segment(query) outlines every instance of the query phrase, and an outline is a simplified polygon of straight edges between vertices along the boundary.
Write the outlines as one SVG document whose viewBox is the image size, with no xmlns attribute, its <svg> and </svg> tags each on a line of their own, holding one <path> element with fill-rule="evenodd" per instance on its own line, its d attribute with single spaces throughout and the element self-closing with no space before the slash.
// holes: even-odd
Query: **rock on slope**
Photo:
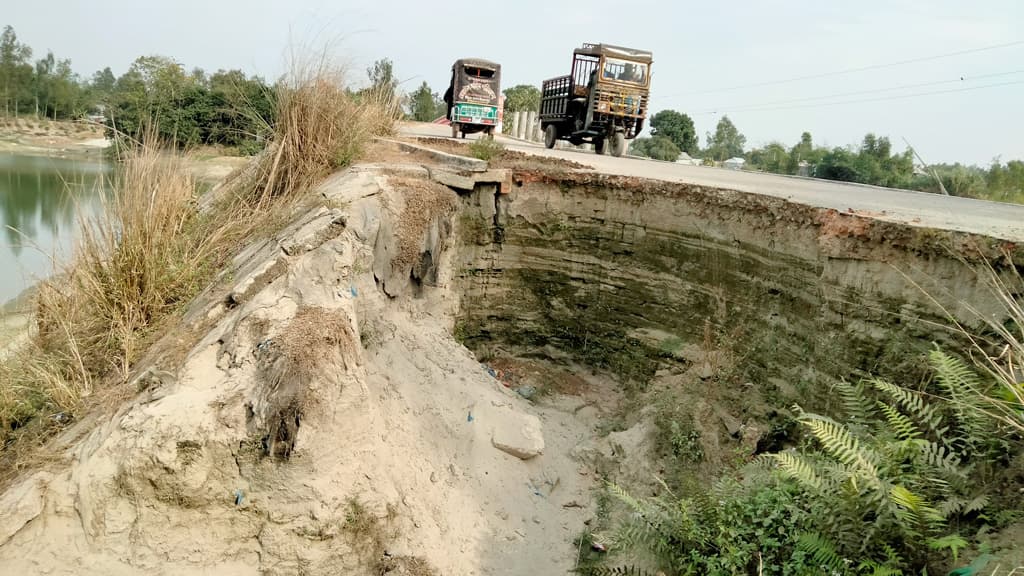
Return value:
<svg viewBox="0 0 1024 576">
<path fill-rule="evenodd" d="M 227 299 L 212 293 L 196 301 L 184 322 L 214 326 L 177 367 L 110 418 L 70 431 L 57 445 L 66 451 L 67 465 L 35 472 L 0 496 L 0 574 L 363 574 L 382 550 L 392 558 L 418 557 L 440 574 L 550 574 L 566 572 L 576 554 L 570 541 L 582 528 L 583 512 L 560 505 L 570 499 L 585 503 L 590 486 L 568 454 L 586 433 L 568 414 L 539 411 L 500 386 L 448 332 L 457 298 L 449 289 L 449 258 L 455 203 L 451 190 L 428 182 L 422 170 L 409 168 L 399 177 L 368 165 L 335 176 L 321 187 L 322 205 L 303 214 L 274 240 L 255 243 L 239 255 L 229 277 L 237 279 Z M 384 550 L 363 549 L 346 528 L 351 498 L 363 503 L 382 528 Z"/>
</svg>

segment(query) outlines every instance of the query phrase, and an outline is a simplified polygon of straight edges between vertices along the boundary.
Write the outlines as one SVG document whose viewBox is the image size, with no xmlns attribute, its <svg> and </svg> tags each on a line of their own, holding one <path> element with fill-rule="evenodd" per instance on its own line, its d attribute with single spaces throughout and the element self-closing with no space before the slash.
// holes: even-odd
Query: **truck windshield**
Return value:
<svg viewBox="0 0 1024 576">
<path fill-rule="evenodd" d="M 488 79 L 494 77 L 495 71 L 490 69 L 472 66 L 465 66 L 465 73 L 471 77 L 484 78 Z"/>
<path fill-rule="evenodd" d="M 634 62 L 613 58 L 606 58 L 602 74 L 603 79 L 645 85 L 648 70 L 647 64 Z"/>
</svg>

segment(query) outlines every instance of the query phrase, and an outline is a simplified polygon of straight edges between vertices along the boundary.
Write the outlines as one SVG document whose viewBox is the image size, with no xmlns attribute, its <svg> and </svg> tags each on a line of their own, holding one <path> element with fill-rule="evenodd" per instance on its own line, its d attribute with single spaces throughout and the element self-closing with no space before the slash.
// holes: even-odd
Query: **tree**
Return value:
<svg viewBox="0 0 1024 576">
<path fill-rule="evenodd" d="M 789 172 L 790 156 L 784 145 L 778 142 L 772 142 L 763 148 L 751 150 L 747 157 L 747 159 L 751 166 L 762 170 L 768 172 L 784 174 Z"/>
<path fill-rule="evenodd" d="M 37 118 L 39 116 L 40 106 L 42 106 L 44 116 L 49 105 L 53 90 L 53 81 L 52 77 L 55 71 L 56 65 L 55 58 L 52 52 L 48 52 L 47 57 L 36 61 L 34 79 L 34 88 L 35 114 Z"/>
<path fill-rule="evenodd" d="M 798 173 L 801 162 L 805 162 L 809 165 L 814 166 L 820 163 L 827 150 L 814 147 L 812 136 L 808 131 L 801 134 L 800 142 L 790 150 L 789 157 L 788 173 L 793 174 Z"/>
<path fill-rule="evenodd" d="M 698 140 L 692 119 L 688 115 L 672 110 L 661 110 L 651 118 L 652 136 L 664 136 L 671 140 L 678 149 L 692 155 L 698 152 Z"/>
<path fill-rule="evenodd" d="M 673 162 L 679 159 L 680 154 L 680 150 L 672 140 L 666 136 L 662 135 L 658 135 L 651 138 L 638 138 L 634 140 L 631 146 L 631 152 L 639 156 L 649 157 L 653 159 Z"/>
<path fill-rule="evenodd" d="M 31 48 L 19 42 L 13 27 L 7 25 L 0 35 L 0 88 L 3 94 L 5 114 L 17 114 L 24 106 L 31 106 L 33 74 L 33 69 L 30 61 L 32 54 Z"/>
<path fill-rule="evenodd" d="M 706 152 L 708 156 L 717 161 L 723 161 L 730 158 L 742 155 L 746 139 L 727 116 L 723 116 L 717 126 L 714 135 L 709 133 L 706 135 L 708 144 Z"/>
<path fill-rule="evenodd" d="M 72 118 L 77 116 L 82 112 L 80 108 L 81 102 L 81 90 L 78 80 L 71 67 L 71 61 L 67 59 L 58 60 L 52 81 L 52 99 L 51 106 L 53 120 L 57 119 L 59 115 L 65 118 Z"/>
<path fill-rule="evenodd" d="M 504 109 L 506 113 L 522 111 L 539 111 L 541 95 L 540 91 L 536 86 L 524 84 L 520 84 L 506 89 L 503 91 L 505 98 Z"/>
<path fill-rule="evenodd" d="M 188 76 L 179 62 L 162 56 L 145 56 L 135 60 L 125 74 L 118 79 L 111 107 L 107 110 L 108 120 L 119 133 L 134 137 L 141 136 L 147 126 L 153 127 L 159 140 L 181 146 L 201 142 L 200 131 L 197 125 L 197 105 L 202 99 L 196 91 L 197 87 L 202 88 L 192 77 Z"/>
<path fill-rule="evenodd" d="M 437 93 L 433 93 L 425 80 L 418 89 L 409 96 L 409 113 L 415 121 L 428 122 L 445 115 L 445 105 L 441 100 Z"/>
<path fill-rule="evenodd" d="M 1024 161 L 1018 160 L 1012 160 L 1003 165 L 999 159 L 994 159 L 985 176 L 987 186 L 991 198 L 1002 201 L 1024 202 Z"/>
<path fill-rule="evenodd" d="M 856 156 L 847 149 L 837 147 L 825 153 L 816 171 L 816 176 L 827 179 L 832 180 L 851 182 L 861 182 L 863 178 L 859 171 L 856 160 Z"/>
<path fill-rule="evenodd" d="M 102 71 L 98 71 L 94 73 L 90 84 L 93 90 L 99 94 L 108 95 L 113 91 L 116 82 L 116 78 L 113 73 L 110 67 L 105 67 Z"/>
<path fill-rule="evenodd" d="M 393 62 L 386 58 L 375 61 L 373 65 L 367 69 L 367 74 L 370 81 L 370 90 L 372 94 L 383 99 L 385 101 L 393 101 L 394 96 L 398 86 L 398 82 L 394 75 Z"/>
</svg>

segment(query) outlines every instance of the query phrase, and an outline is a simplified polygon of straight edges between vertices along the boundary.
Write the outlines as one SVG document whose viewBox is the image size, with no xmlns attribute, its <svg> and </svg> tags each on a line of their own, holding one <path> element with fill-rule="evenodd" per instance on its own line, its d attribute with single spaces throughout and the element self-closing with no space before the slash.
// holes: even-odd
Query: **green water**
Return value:
<svg viewBox="0 0 1024 576">
<path fill-rule="evenodd" d="M 51 274 L 55 264 L 65 260 L 71 252 L 79 221 L 79 214 L 94 214 L 100 202 L 109 167 L 102 162 L 13 155 L 0 153 L 0 272 L 0 304 L 15 297 L 38 280 Z"/>
</svg>

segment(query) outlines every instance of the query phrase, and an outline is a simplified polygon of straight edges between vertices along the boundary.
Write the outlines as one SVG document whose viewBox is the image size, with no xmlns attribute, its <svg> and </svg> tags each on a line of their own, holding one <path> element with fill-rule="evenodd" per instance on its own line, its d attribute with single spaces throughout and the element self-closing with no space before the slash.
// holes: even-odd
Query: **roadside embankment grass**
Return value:
<svg viewBox="0 0 1024 576">
<path fill-rule="evenodd" d="M 276 94 L 275 120 L 265 119 L 274 134 L 266 149 L 239 173 L 247 176 L 230 178 L 213 201 L 201 203 L 196 181 L 178 156 L 145 144 L 125 152 L 103 213 L 82 223 L 83 232 L 70 263 L 39 287 L 35 300 L 35 330 L 31 339 L 0 362 L 0 482 L 14 473 L 27 450 L 86 412 L 99 391 L 125 385 L 146 349 L 178 321 L 178 313 L 206 286 L 245 242 L 274 230 L 272 225 L 324 177 L 355 160 L 372 137 L 392 131 L 396 108 L 388 98 L 355 94 L 346 88 L 342 74 L 323 59 L 296 69 Z"/>
</svg>

